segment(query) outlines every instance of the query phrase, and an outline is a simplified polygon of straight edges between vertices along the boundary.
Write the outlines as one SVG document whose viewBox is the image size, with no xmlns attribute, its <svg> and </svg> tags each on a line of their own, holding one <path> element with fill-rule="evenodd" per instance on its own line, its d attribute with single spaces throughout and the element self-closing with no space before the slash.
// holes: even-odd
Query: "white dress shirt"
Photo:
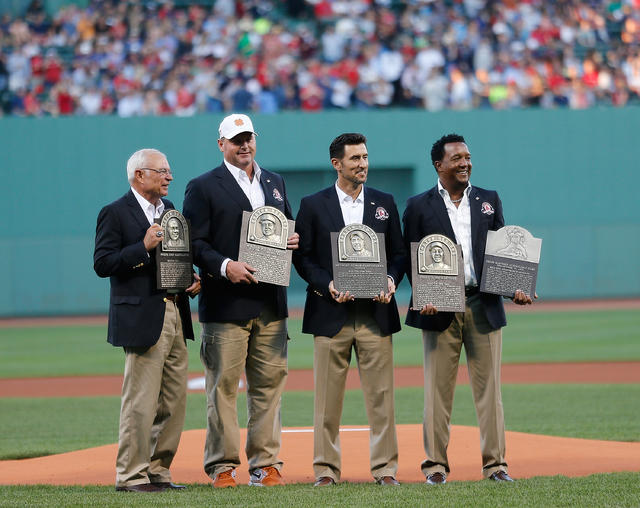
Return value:
<svg viewBox="0 0 640 508">
<path fill-rule="evenodd" d="M 361 224 L 363 219 L 364 207 L 364 186 L 362 187 L 358 196 L 354 199 L 349 195 L 340 189 L 336 180 L 335 187 L 338 197 L 345 226 L 351 224 L 356 223 Z"/>
<path fill-rule="evenodd" d="M 465 286 L 477 286 L 477 281 L 473 261 L 470 206 L 469 195 L 471 188 L 470 184 L 464 189 L 462 199 L 458 207 L 452 202 L 448 192 L 438 179 L 438 190 L 445 204 L 452 227 L 456 237 L 456 242 L 461 245 L 463 253 L 464 268 L 465 274 Z"/>
<path fill-rule="evenodd" d="M 253 163 L 253 179 L 251 180 L 245 171 L 235 166 L 224 160 L 225 165 L 240 187 L 248 199 L 251 205 L 253 210 L 265 205 L 265 198 L 263 190 L 260 183 L 261 169 L 255 160 Z M 222 277 L 226 278 L 226 268 L 231 258 L 226 258 L 221 265 L 220 273 Z"/>
<path fill-rule="evenodd" d="M 143 211 L 150 225 L 154 225 L 154 219 L 159 218 L 162 214 L 164 210 L 165 206 L 163 201 L 159 198 L 158 204 L 155 205 L 149 202 L 132 187 L 130 187 L 135 197 Z"/>
</svg>

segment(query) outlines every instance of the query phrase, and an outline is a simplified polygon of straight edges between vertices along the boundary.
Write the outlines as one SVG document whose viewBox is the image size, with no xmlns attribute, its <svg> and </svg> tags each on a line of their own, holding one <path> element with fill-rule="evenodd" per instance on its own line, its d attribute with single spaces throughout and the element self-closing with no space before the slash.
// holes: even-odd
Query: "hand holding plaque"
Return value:
<svg viewBox="0 0 640 508">
<path fill-rule="evenodd" d="M 287 246 L 287 239 L 294 230 L 295 222 L 287 219 L 285 215 L 275 207 L 265 206 L 256 209 L 252 212 L 244 211 L 241 231 L 238 261 L 247 263 L 256 269 L 254 276 L 258 281 L 283 286 L 289 286 L 291 268 L 292 252 Z"/>
<path fill-rule="evenodd" d="M 361 224 L 352 224 L 345 227 L 338 233 L 331 232 L 334 288 L 341 293 L 347 291 L 356 298 L 374 298 L 388 291 L 385 243 L 383 234 L 377 233 L 368 226 Z"/>
<path fill-rule="evenodd" d="M 171 209 L 164 212 L 156 222 L 162 227 L 162 240 L 155 250 L 156 258 L 157 288 L 178 291 L 182 291 L 190 286 L 193 281 L 193 275 L 190 227 L 188 220 L 177 210 Z"/>
<path fill-rule="evenodd" d="M 530 298 L 534 298 L 542 240 L 533 237 L 531 233 L 522 227 L 511 225 L 502 228 L 497 231 L 488 231 L 487 238 L 481 284 L 481 291 L 513 298 L 516 290 L 520 289 Z"/>
<path fill-rule="evenodd" d="M 413 309 L 420 309 L 428 304 L 435 306 L 439 311 L 452 312 L 464 312 L 465 306 L 464 277 L 464 267 L 460 247 L 444 235 L 435 234 L 424 237 L 419 243 L 411 242 L 412 287 Z"/>
</svg>

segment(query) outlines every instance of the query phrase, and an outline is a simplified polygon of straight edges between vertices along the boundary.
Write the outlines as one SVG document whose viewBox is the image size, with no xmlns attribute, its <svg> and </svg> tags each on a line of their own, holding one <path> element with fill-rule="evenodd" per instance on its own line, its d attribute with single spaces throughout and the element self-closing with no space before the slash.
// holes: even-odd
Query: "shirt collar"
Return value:
<svg viewBox="0 0 640 508">
<path fill-rule="evenodd" d="M 235 166 L 230 163 L 225 159 L 224 162 L 227 168 L 234 177 L 238 183 L 242 179 L 248 180 L 248 176 L 246 172 L 240 168 Z M 254 176 L 256 177 L 258 182 L 260 182 L 261 173 L 261 169 L 256 161 L 254 159 L 253 166 L 254 172 Z"/>
<path fill-rule="evenodd" d="M 131 190 L 136 199 L 141 207 L 145 212 L 151 208 L 153 210 L 154 214 L 161 215 L 164 210 L 165 205 L 162 199 L 158 199 L 159 203 L 155 205 L 150 202 L 139 193 L 137 192 L 135 188 L 131 187 Z"/>
<path fill-rule="evenodd" d="M 354 200 L 352 197 L 341 190 L 336 180 L 335 187 L 338 197 L 340 203 L 344 203 L 346 201 L 350 203 L 359 203 L 357 204 L 363 203 L 364 199 L 364 185 L 363 185 L 359 194 Z"/>
<path fill-rule="evenodd" d="M 451 199 L 449 194 L 447 190 L 443 187 L 440 180 L 438 178 L 438 185 L 437 183 L 439 193 L 443 198 L 447 197 Z M 467 198 L 468 197 L 471 190 L 471 185 L 469 182 L 464 190 L 462 195 L 467 195 Z"/>
</svg>

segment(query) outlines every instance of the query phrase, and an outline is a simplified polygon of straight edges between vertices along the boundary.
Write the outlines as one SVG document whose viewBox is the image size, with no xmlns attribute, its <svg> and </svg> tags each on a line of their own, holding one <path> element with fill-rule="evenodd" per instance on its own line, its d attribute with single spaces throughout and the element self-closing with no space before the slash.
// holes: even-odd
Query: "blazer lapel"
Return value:
<svg viewBox="0 0 640 508">
<path fill-rule="evenodd" d="M 452 240 L 457 241 L 452 227 L 444 201 L 438 192 L 437 186 L 432 188 L 427 198 L 428 200 L 428 204 L 434 212 L 434 214 L 440 224 L 445 235 Z"/>
<path fill-rule="evenodd" d="M 363 224 L 368 226 L 375 230 L 375 226 L 376 226 L 374 218 L 375 210 L 378 205 L 374 200 L 370 198 L 369 194 L 367 191 L 366 187 L 363 186 L 363 199 L 364 203 L 363 216 Z"/>
<path fill-rule="evenodd" d="M 333 227 L 332 231 L 338 232 L 345 227 L 344 221 L 337 193 L 333 186 L 325 189 L 324 194 L 325 202 L 324 202 L 328 217 L 329 217 L 332 223 Z"/>
<path fill-rule="evenodd" d="M 471 222 L 472 248 L 473 253 L 480 252 L 479 246 L 481 230 L 480 225 L 481 221 L 480 208 L 480 199 L 477 191 L 473 186 L 469 194 L 469 199 Z M 484 246 L 481 250 L 484 251 Z M 474 265 L 476 261 L 474 258 Z"/>
<path fill-rule="evenodd" d="M 251 203 L 233 176 L 224 163 L 215 171 L 215 176 L 219 179 L 219 183 L 222 189 L 245 211 L 252 211 Z"/>
<path fill-rule="evenodd" d="M 126 200 L 131 212 L 139 226 L 147 230 L 150 226 L 147 218 L 139 203 L 131 190 L 130 189 L 126 195 Z"/>
</svg>

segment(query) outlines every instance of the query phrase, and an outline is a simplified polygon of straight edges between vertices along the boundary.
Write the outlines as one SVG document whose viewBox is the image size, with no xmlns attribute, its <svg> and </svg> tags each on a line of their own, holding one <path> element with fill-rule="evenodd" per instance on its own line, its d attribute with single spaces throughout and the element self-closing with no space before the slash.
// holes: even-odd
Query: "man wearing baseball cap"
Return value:
<svg viewBox="0 0 640 508">
<path fill-rule="evenodd" d="M 293 218 L 282 177 L 260 167 L 255 160 L 256 148 L 256 133 L 250 118 L 242 114 L 231 114 L 220 123 L 218 145 L 224 159 L 221 165 L 190 181 L 186 189 L 183 214 L 191 221 L 194 262 L 201 270 L 202 292 L 199 301 L 199 319 L 202 324 L 201 358 L 204 365 L 208 406 L 204 464 L 205 472 L 212 478 L 214 487 L 232 487 L 236 485 L 235 469 L 240 463 L 240 443 L 236 404 L 239 381 L 244 370 L 247 382 L 248 416 L 246 451 L 251 478 L 250 485 L 259 486 L 281 485 L 283 481 L 280 472 L 282 464 L 278 457 L 280 446 L 280 401 L 287 374 L 287 304 L 285 287 L 257 282 L 253 274 L 255 268 L 246 263 L 237 261 L 243 213 L 266 205 L 276 207 L 289 219 Z M 297 249 L 299 236 L 295 233 L 287 239 L 287 248 Z"/>
</svg>

